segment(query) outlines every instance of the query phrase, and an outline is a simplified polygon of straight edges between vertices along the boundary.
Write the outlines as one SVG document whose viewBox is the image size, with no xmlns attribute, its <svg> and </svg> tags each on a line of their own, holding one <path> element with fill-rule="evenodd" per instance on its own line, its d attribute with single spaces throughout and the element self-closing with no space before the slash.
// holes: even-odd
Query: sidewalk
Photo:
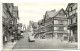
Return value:
<svg viewBox="0 0 80 51">
<path fill-rule="evenodd" d="M 3 47 L 3 49 L 12 49 L 17 42 L 18 41 L 13 42 L 13 43 L 10 41 L 11 42 L 7 42 Z"/>
<path fill-rule="evenodd" d="M 62 41 L 62 43 L 65 43 L 77 45 L 79 44 L 76 42 L 71 42 L 73 43 L 66 41 Z"/>
</svg>

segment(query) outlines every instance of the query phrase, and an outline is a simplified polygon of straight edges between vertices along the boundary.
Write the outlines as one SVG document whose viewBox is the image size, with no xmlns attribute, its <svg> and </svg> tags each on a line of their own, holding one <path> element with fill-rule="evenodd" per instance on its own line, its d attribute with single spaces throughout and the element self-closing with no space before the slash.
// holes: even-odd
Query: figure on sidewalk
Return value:
<svg viewBox="0 0 80 51">
<path fill-rule="evenodd" d="M 71 36 L 69 36 L 69 41 L 67 41 L 72 43 L 73 39 L 73 37 Z"/>
<path fill-rule="evenodd" d="M 11 38 L 12 44 L 14 41 L 14 36 L 12 34 Z"/>
</svg>

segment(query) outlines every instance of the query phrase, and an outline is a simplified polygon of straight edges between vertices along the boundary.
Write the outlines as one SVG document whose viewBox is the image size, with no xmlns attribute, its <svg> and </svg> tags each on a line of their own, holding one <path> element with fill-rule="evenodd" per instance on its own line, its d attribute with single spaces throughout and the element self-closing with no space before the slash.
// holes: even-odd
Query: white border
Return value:
<svg viewBox="0 0 80 51">
<path fill-rule="evenodd" d="M 80 34 L 79 29 L 80 31 L 79 25 L 80 27 L 79 21 L 80 23 L 79 19 L 80 21 L 79 15 L 80 17 L 80 9 L 79 11 L 80 7 L 80 2 L 77 1 L 80 1 L 78 0 L 76 1 L 71 1 L 73 2 L 78 2 L 78 43 L 78 49 L 80 49 L 80 39 L 79 41 L 80 37 Z M 23 0 L 25 1 L 21 0 L 14 0 L 14 2 L 12 0 L 6 0 L 8 1 L 2 0 L 0 1 L 3 2 L 13 2 L 14 3 L 15 2 L 24 2 L 24 1 L 28 2 L 26 1 L 31 2 L 37 2 L 37 1 L 35 0 Z M 72 49 L 13 49 L 16 50 L 74 50 Z M 1 20 L 2 22 L 2 16 L 1 18 L 2 14 L 1 15 L 0 13 L 0 21 L 1 19 L 0 24 L 1 22 L 0 27 L 1 25 L 0 29 L 2 29 L 2 24 Z M 2 12 L 1 10 L 3 9 L 1 9 L 2 5 L 0 2 L 0 8 L 1 14 Z M 57 0 L 55 1 L 61 2 L 65 2 L 63 1 L 65 0 L 59 0 L 61 1 Z M 38 3 L 40 1 L 40 2 L 44 2 L 45 0 L 43 1 L 43 0 L 38 0 L 38 1 Z M 49 1 L 53 1 L 51 0 L 46 0 L 47 2 Z M 2 49 L 2 44 L 0 42 L 1 47 Z M 69 1 L 65 1 L 66 2 L 72 2 L 68 0 Z M 0 41 L 2 38 L 3 37 L 0 37 Z M 0 30 L 1 34 L 2 32 L 2 30 Z M 54 0 L 53 2 L 55 2 Z"/>
</svg>

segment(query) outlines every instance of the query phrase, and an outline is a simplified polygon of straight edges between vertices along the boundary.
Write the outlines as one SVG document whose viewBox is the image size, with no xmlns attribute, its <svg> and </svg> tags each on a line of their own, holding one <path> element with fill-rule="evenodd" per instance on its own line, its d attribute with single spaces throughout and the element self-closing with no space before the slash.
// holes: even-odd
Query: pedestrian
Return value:
<svg viewBox="0 0 80 51">
<path fill-rule="evenodd" d="M 12 34 L 11 38 L 12 44 L 14 41 L 14 36 Z"/>
<path fill-rule="evenodd" d="M 69 42 L 71 42 L 72 44 L 73 38 L 72 36 L 71 36 L 69 36 Z"/>
<path fill-rule="evenodd" d="M 63 41 L 63 37 L 61 37 L 61 43 Z"/>
</svg>

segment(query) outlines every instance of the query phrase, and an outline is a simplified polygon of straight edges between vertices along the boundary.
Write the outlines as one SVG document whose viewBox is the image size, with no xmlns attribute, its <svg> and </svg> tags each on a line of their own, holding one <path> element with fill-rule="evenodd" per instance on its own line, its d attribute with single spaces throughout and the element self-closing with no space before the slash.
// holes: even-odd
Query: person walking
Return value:
<svg viewBox="0 0 80 51">
<path fill-rule="evenodd" d="M 69 41 L 67 41 L 72 43 L 73 39 L 73 37 L 71 36 L 69 36 Z"/>
<path fill-rule="evenodd" d="M 14 41 L 14 36 L 12 34 L 11 38 L 12 44 Z"/>
</svg>

